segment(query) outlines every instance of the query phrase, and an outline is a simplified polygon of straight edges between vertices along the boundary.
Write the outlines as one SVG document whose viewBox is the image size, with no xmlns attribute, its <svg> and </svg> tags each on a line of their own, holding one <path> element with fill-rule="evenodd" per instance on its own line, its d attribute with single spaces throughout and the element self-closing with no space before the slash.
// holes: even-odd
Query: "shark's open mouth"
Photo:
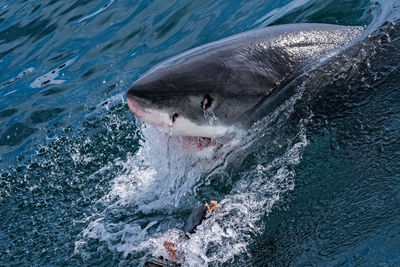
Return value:
<svg viewBox="0 0 400 267">
<path fill-rule="evenodd" d="M 215 146 L 217 144 L 215 141 L 208 137 L 192 137 L 188 136 L 186 137 L 182 137 L 183 142 L 184 144 L 188 144 L 196 147 L 201 150 L 206 148 Z"/>
<path fill-rule="evenodd" d="M 183 136 L 182 136 L 173 136 L 169 137 L 175 142 L 181 143 L 185 148 L 191 149 L 196 148 L 200 150 L 202 150 L 208 148 L 214 147 L 221 144 L 212 138 L 206 137 Z"/>
<path fill-rule="evenodd" d="M 170 136 L 171 140 L 182 144 L 184 148 L 191 149 L 205 150 L 206 149 L 212 149 L 216 151 L 220 149 L 226 144 L 230 142 L 234 139 L 236 135 L 234 134 L 228 134 L 230 135 L 221 136 L 212 138 L 208 137 L 182 136 Z"/>
</svg>

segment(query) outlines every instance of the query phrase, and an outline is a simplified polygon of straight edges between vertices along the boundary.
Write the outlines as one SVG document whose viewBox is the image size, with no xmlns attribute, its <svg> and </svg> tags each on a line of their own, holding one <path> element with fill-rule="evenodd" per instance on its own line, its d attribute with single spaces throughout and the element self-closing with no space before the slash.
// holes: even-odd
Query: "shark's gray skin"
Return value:
<svg viewBox="0 0 400 267">
<path fill-rule="evenodd" d="M 207 137 L 211 138 L 221 136 L 240 128 L 244 129 L 256 121 L 263 115 L 255 111 L 266 103 L 279 101 L 277 97 L 288 83 L 299 75 L 347 46 L 363 32 L 363 27 L 344 26 L 321 24 L 287 24 L 249 31 L 195 48 L 164 61 L 147 72 L 131 86 L 127 93 L 128 105 L 138 118 L 155 126 L 165 132 L 180 136 Z"/>
</svg>

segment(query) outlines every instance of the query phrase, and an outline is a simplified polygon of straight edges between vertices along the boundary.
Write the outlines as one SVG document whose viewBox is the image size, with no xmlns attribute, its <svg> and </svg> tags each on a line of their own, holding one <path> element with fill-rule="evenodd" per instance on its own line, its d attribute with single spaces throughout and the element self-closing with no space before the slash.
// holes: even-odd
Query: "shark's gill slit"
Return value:
<svg viewBox="0 0 400 267">
<path fill-rule="evenodd" d="M 208 94 L 206 95 L 205 96 L 201 104 L 202 109 L 206 109 L 210 108 L 214 99 Z"/>
</svg>

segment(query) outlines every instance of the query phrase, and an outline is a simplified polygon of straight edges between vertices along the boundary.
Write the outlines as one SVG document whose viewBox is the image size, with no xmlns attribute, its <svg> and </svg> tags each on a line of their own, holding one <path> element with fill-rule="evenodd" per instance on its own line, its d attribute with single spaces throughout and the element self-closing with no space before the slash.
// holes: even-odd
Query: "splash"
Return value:
<svg viewBox="0 0 400 267">
<path fill-rule="evenodd" d="M 279 156 L 267 161 L 262 155 L 243 172 L 231 166 L 240 166 L 240 161 L 244 155 L 249 155 L 260 149 L 260 144 L 272 144 L 268 137 L 286 125 L 295 104 L 302 96 L 304 86 L 300 86 L 296 94 L 275 111 L 255 125 L 248 134 L 239 139 L 234 139 L 231 144 L 224 147 L 224 156 L 220 158 L 212 158 L 183 149 L 181 144 L 168 136 L 161 134 L 153 128 L 137 122 L 140 127 L 143 138 L 139 151 L 135 154 L 131 154 L 125 162 L 120 160 L 102 168 L 96 176 L 118 164 L 122 166 L 123 172 L 112 181 L 111 190 L 97 203 L 105 208 L 90 217 L 88 226 L 81 234 L 81 238 L 75 243 L 75 252 L 85 258 L 90 256 L 88 247 L 92 239 L 105 243 L 108 249 L 121 253 L 126 259 L 131 255 L 142 255 L 132 264 L 143 264 L 147 258 L 162 256 L 168 259 L 168 252 L 163 244 L 167 242 L 172 242 L 184 265 L 203 265 L 228 262 L 238 255 L 245 252 L 253 237 L 259 234 L 263 228 L 261 221 L 263 217 L 268 215 L 275 203 L 282 199 L 284 193 L 294 189 L 294 174 L 293 168 L 300 160 L 302 151 L 307 144 L 304 120 L 297 125 L 297 131 L 291 142 L 283 140 L 285 149 Z M 210 191 L 206 188 L 213 186 L 210 176 L 218 176 L 222 179 L 221 173 L 235 172 L 229 184 L 230 190 L 219 200 L 217 212 L 199 226 L 196 233 L 192 234 L 189 239 L 183 239 L 181 229 L 186 215 L 182 216 L 180 211 L 189 210 L 204 200 L 198 199 L 200 190 Z M 129 210 L 130 217 L 123 220 L 110 219 L 110 214 L 124 214 Z"/>
<path fill-rule="evenodd" d="M 212 110 L 203 109 L 204 116 L 207 120 L 210 125 L 214 125 L 218 122 L 218 118 L 217 118 Z"/>
</svg>

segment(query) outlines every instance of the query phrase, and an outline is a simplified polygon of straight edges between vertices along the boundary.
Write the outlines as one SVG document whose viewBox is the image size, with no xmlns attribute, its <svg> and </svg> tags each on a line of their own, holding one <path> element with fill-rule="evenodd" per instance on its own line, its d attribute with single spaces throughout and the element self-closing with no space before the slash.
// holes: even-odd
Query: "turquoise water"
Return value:
<svg viewBox="0 0 400 267">
<path fill-rule="evenodd" d="M 0 5 L 0 265 L 36 266 L 57 265 L 103 265 L 140 266 L 149 258 L 167 253 L 162 245 L 164 240 L 176 241 L 181 227 L 193 207 L 212 199 L 220 201 L 218 212 L 202 224 L 190 240 L 176 243 L 188 266 L 400 266 L 400 116 L 400 21 L 400 3 L 396 1 L 319 0 L 261 1 L 113 1 L 44 2 L 8 1 Z M 164 59 L 193 47 L 247 30 L 278 24 L 314 22 L 366 26 L 366 32 L 357 43 L 292 84 L 294 96 L 254 126 L 246 137 L 226 149 L 225 154 L 213 159 L 184 149 L 155 130 L 137 120 L 127 107 L 124 94 L 131 83 L 147 70 Z"/>
</svg>

